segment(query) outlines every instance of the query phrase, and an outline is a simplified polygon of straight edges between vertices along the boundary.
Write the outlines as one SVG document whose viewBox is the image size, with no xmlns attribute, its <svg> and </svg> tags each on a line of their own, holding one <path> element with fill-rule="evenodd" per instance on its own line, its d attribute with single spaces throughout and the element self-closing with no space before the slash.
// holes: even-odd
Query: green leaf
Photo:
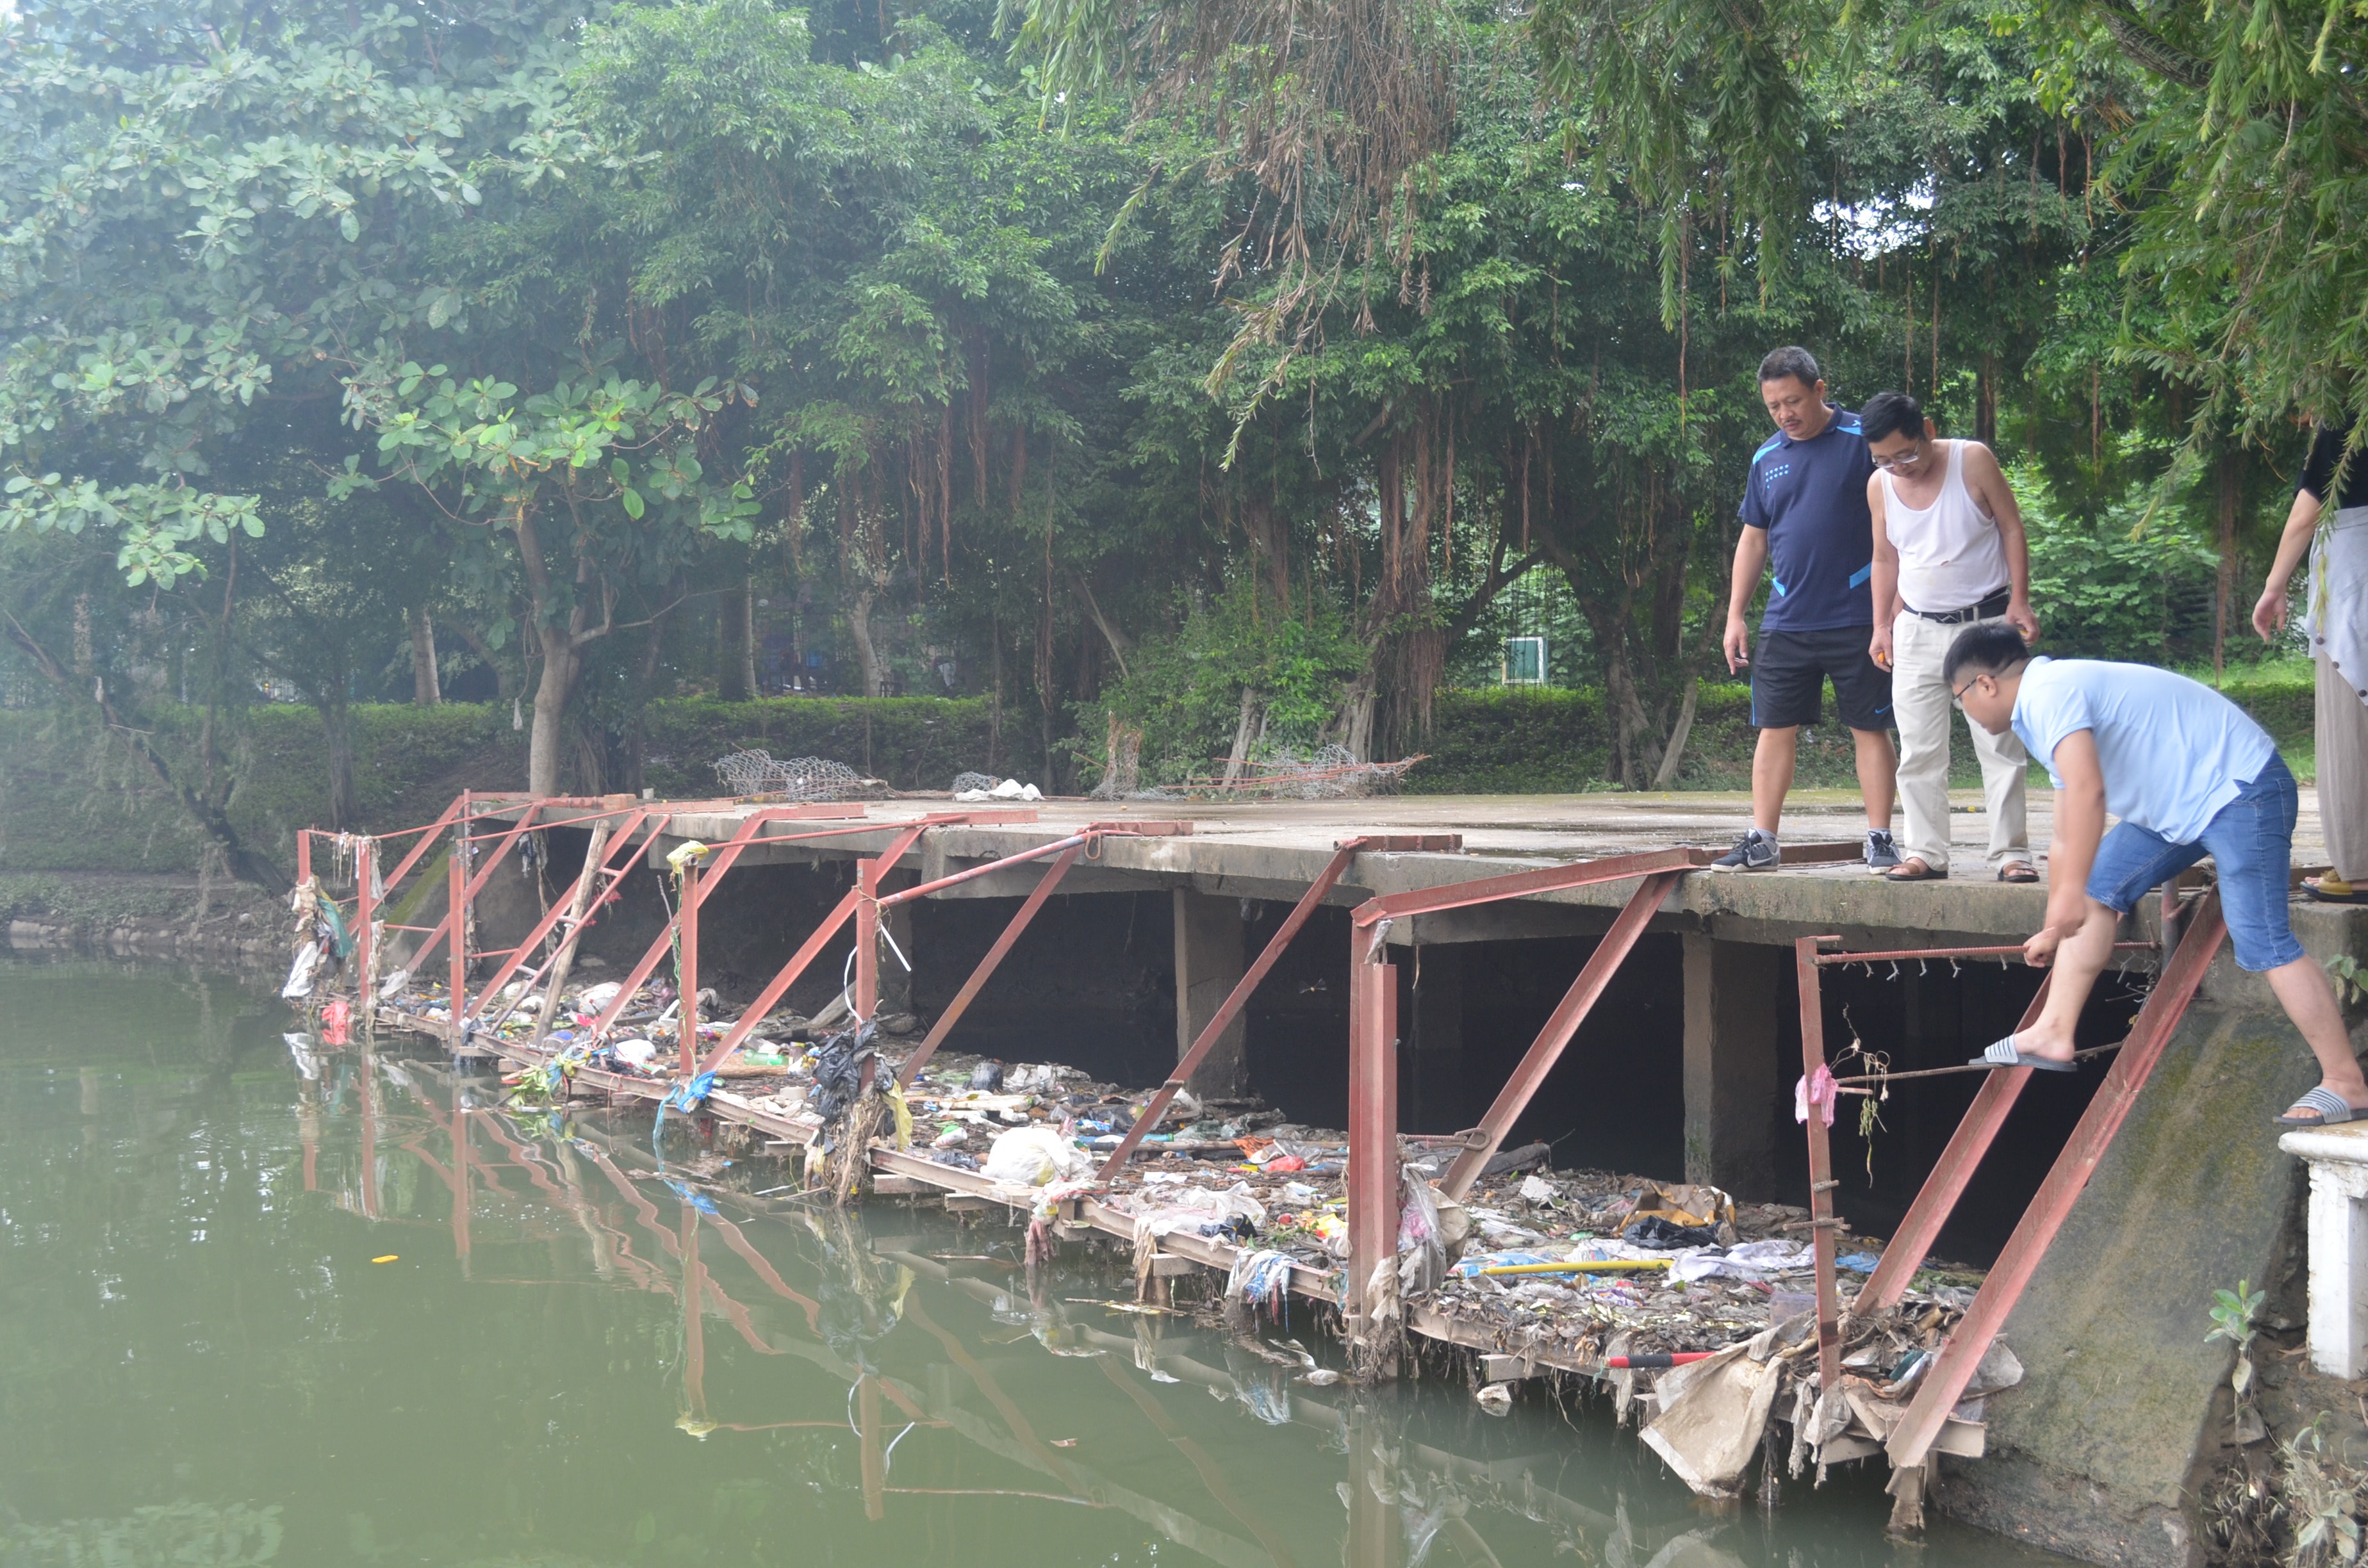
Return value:
<svg viewBox="0 0 2368 1568">
<path fill-rule="evenodd" d="M 630 517 L 638 521 L 643 517 L 645 507 L 644 500 L 638 491 L 629 485 L 620 490 L 620 498 L 624 509 Z"/>
<path fill-rule="evenodd" d="M 339 230 L 344 238 L 349 243 L 358 242 L 360 233 L 360 225 L 357 216 L 351 210 L 341 214 L 339 221 Z"/>
</svg>

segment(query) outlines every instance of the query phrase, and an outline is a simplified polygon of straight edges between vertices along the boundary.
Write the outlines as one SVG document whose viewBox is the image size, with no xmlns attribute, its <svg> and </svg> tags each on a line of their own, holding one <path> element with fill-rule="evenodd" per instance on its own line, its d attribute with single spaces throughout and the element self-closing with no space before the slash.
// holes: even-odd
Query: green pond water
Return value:
<svg viewBox="0 0 2368 1568">
<path fill-rule="evenodd" d="M 860 1215 L 704 1212 L 653 1162 L 647 1117 L 584 1119 L 569 1131 L 497 1108 L 498 1087 L 413 1044 L 302 1052 L 282 1038 L 296 1021 L 263 981 L 158 964 L 0 960 L 0 1568 L 249 1564 L 946 1564 L 991 1568 L 1167 1562 L 1242 1568 L 1577 1562 L 1620 1568 L 1797 1568 L 1902 1562 L 1930 1568 L 2061 1562 L 1940 1523 L 1920 1547 L 1887 1542 L 1878 1474 L 1784 1485 L 1779 1507 L 1705 1508 L 1596 1401 L 1565 1410 L 1538 1392 L 1493 1418 L 1446 1376 L 1367 1392 L 1313 1386 L 1192 1321 L 1111 1312 L 1123 1260 L 1067 1262 L 1030 1285 L 1018 1265 L 1022 1232 L 886 1201 Z M 1299 1338 L 1327 1361 L 1336 1348 L 1298 1314 L 1266 1339 Z"/>
</svg>

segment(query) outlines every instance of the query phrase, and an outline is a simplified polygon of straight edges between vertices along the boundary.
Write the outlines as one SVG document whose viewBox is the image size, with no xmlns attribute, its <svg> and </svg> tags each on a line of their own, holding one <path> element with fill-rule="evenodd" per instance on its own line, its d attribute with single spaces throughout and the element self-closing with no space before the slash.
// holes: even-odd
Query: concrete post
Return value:
<svg viewBox="0 0 2368 1568">
<path fill-rule="evenodd" d="M 1684 1017 L 1683 1077 L 1686 1180 L 1717 1185 L 1740 1199 L 1768 1200 L 1774 1197 L 1774 1109 L 1784 1086 L 1780 1044 L 1782 981 L 1790 954 L 1786 949 L 1688 935 L 1683 937 Z"/>
<path fill-rule="evenodd" d="M 2352 1127 L 2286 1133 L 2280 1141 L 2281 1149 L 2307 1160 L 2310 1178 L 2307 1215 L 2308 1340 L 2313 1366 L 2323 1374 L 2351 1381 L 2368 1373 L 2368 1138 Z"/>
<path fill-rule="evenodd" d="M 1246 972 L 1240 900 L 1177 887 L 1173 892 L 1178 1056 L 1181 1059 Z M 1237 1017 L 1213 1045 L 1188 1085 L 1193 1094 L 1203 1096 L 1234 1097 L 1247 1093 L 1247 1077 L 1244 1049 L 1245 1020 Z"/>
</svg>

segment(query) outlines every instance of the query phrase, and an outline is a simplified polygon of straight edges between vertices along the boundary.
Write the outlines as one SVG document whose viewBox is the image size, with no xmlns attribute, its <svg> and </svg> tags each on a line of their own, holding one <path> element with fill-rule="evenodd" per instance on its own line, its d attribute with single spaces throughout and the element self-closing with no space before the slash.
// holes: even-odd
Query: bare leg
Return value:
<svg viewBox="0 0 2368 1568">
<path fill-rule="evenodd" d="M 1776 837 L 1783 804 L 1794 777 L 1797 750 L 1797 727 L 1761 728 L 1756 745 L 1752 770 L 1753 825 Z"/>
<path fill-rule="evenodd" d="M 2323 1087 L 2339 1094 L 2355 1109 L 2368 1107 L 2368 1085 L 2342 1023 L 2340 1006 L 2326 974 L 2315 961 L 2305 956 L 2267 971 L 2266 977 L 2287 1014 L 2309 1045 L 2321 1068 Z"/>
<path fill-rule="evenodd" d="M 1887 731 L 1852 730 L 1856 755 L 1856 766 L 1870 829 L 1887 830 L 1890 826 L 1896 793 L 1896 758 Z"/>
<path fill-rule="evenodd" d="M 2120 916 L 2092 898 L 2087 901 L 2087 916 L 2078 931 L 2057 946 L 2053 963 L 2054 977 L 2046 1004 L 2037 1023 L 2019 1033 L 2018 1049 L 2024 1054 L 2060 1062 L 2069 1060 L 2074 1051 L 2074 1028 L 2097 978 L 2110 960 Z"/>
</svg>

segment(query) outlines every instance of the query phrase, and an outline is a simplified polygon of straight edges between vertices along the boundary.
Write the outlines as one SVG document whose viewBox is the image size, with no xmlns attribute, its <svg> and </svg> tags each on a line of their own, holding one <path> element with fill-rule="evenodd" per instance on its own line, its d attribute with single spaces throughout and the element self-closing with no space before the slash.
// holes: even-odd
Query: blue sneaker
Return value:
<svg viewBox="0 0 2368 1568">
<path fill-rule="evenodd" d="M 1711 869 L 1729 871 L 1762 871 L 1777 869 L 1781 862 L 1781 851 L 1777 839 L 1772 835 L 1754 827 L 1747 830 L 1732 850 L 1711 862 Z"/>
<path fill-rule="evenodd" d="M 1870 874 L 1882 875 L 1903 863 L 1903 858 L 1896 846 L 1892 834 L 1885 830 L 1869 830 L 1866 835 L 1865 860 Z"/>
</svg>

